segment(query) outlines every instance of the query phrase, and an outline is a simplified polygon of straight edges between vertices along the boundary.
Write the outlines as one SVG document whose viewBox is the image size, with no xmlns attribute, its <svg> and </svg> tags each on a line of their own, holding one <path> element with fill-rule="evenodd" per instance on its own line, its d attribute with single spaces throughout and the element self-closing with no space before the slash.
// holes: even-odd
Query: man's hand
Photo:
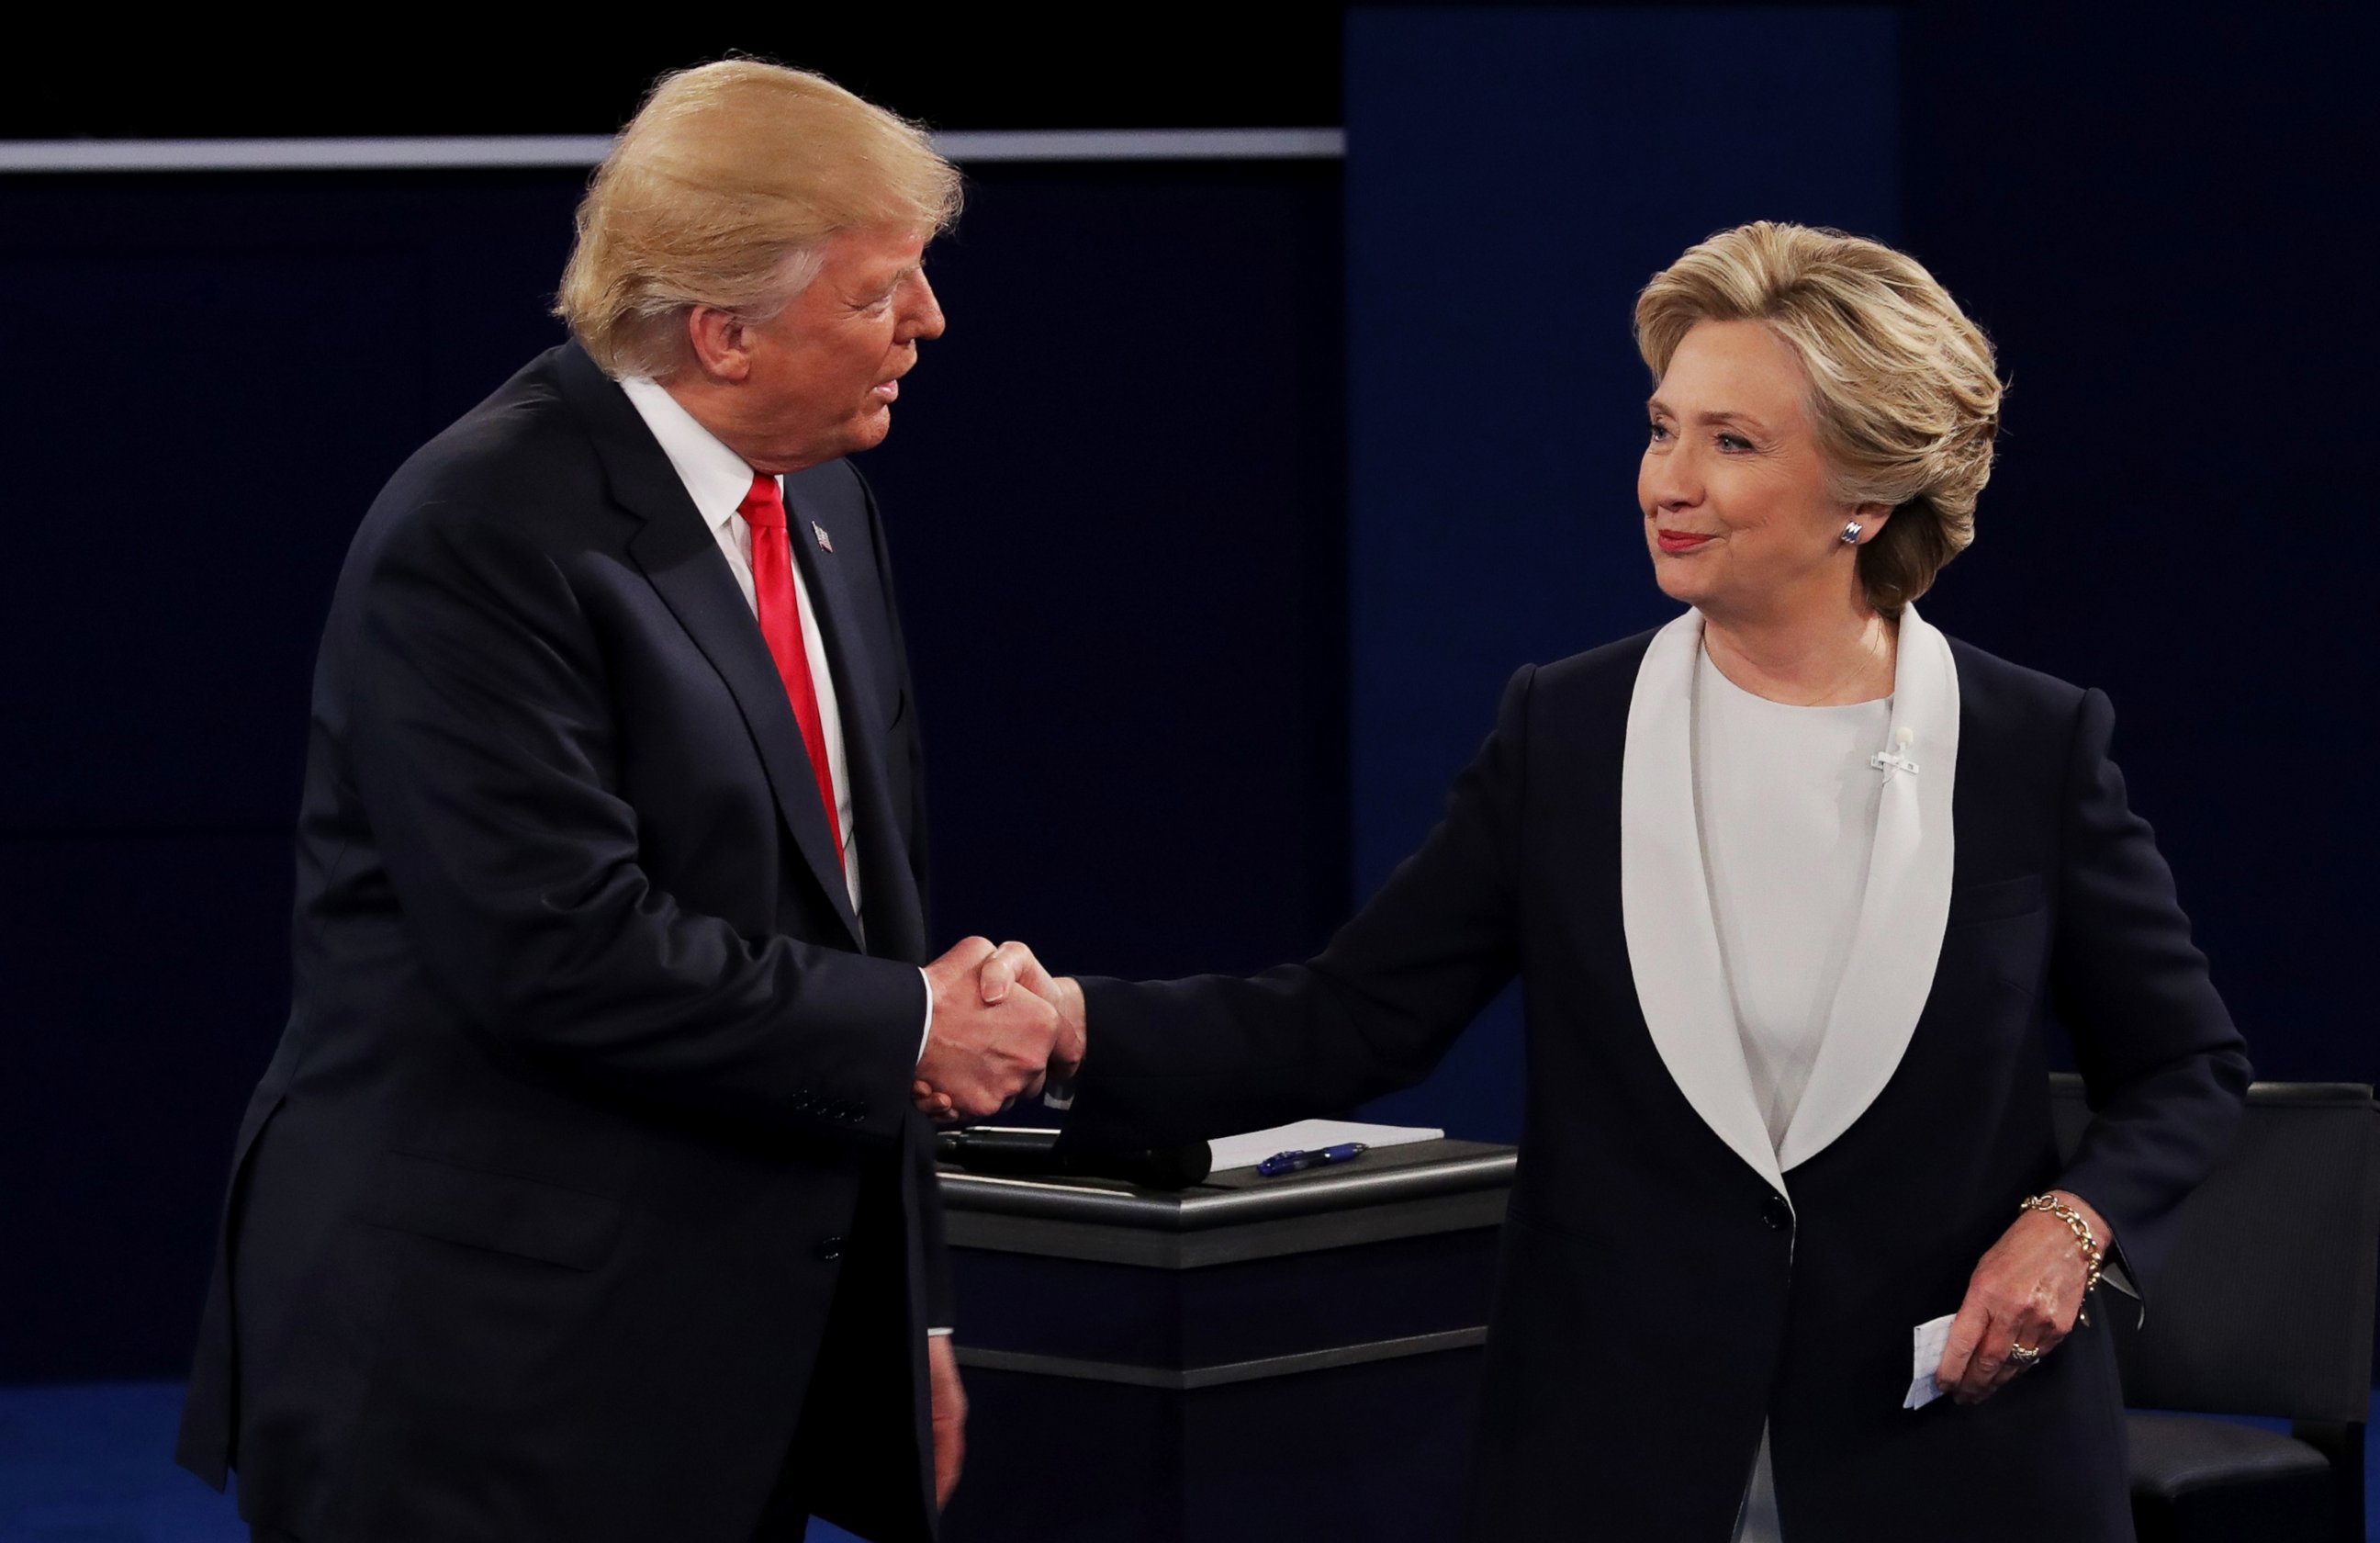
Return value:
<svg viewBox="0 0 2380 1543">
<path fill-rule="evenodd" d="M 1087 1051 L 1087 1011 L 1082 989 L 1073 978 L 1052 978 L 1028 948 L 1020 942 L 1002 943 L 984 963 L 978 971 L 978 988 L 982 1000 L 990 1004 L 1006 1000 L 1014 986 L 1021 986 L 1056 1009 L 1061 1026 L 1048 1066 L 1047 1080 L 1065 1082 L 1078 1074 Z"/>
<path fill-rule="evenodd" d="M 950 1335 L 941 1334 L 928 1336 L 931 1429 L 937 1508 L 944 1508 L 959 1479 L 963 1465 L 967 1403 Z"/>
<path fill-rule="evenodd" d="M 978 998 L 988 1006 L 1004 1003 L 1015 995 L 1027 994 L 1049 1004 L 1058 1014 L 1058 1027 L 1044 1074 L 1021 1089 L 1024 1097 L 1038 1095 L 1045 1081 L 1066 1082 L 1077 1075 L 1087 1053 L 1087 1009 L 1080 985 L 1072 978 L 1052 978 L 1026 944 L 1010 941 L 985 956 L 978 969 Z M 918 1110 L 938 1120 L 950 1121 L 963 1116 L 951 1091 L 928 1075 L 922 1063 L 912 1095 Z"/>
<path fill-rule="evenodd" d="M 993 945 L 982 938 L 968 938 L 926 968 L 933 1001 L 931 1029 L 917 1069 L 917 1081 L 943 1098 L 950 1117 L 982 1118 L 997 1113 L 1017 1096 L 1039 1088 L 1060 1034 L 1057 1011 L 1030 991 L 1004 991 L 999 1001 L 986 1001 L 978 985 L 978 971 L 994 954 Z"/>
<path fill-rule="evenodd" d="M 2088 1270 L 2072 1233 L 2058 1216 L 2025 1209 L 1980 1261 L 1949 1333 L 1936 1381 L 1960 1403 L 1973 1404 L 1991 1395 L 2040 1358 L 2010 1357 L 2010 1346 L 2022 1346 L 2046 1355 L 2070 1333 L 2082 1308 Z M 2111 1242 L 2103 1219 L 2077 1197 L 2062 1191 L 2053 1193 L 2084 1216 L 2103 1248 Z"/>
</svg>

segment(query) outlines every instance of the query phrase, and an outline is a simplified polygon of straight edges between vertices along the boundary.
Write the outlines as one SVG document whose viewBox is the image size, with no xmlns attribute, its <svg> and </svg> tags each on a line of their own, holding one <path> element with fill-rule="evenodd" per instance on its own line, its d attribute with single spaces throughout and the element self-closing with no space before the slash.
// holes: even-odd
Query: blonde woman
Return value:
<svg viewBox="0 0 2380 1543">
<path fill-rule="evenodd" d="M 2250 1069 L 2145 824 L 2128 809 L 2105 697 L 1995 659 L 1929 626 L 1913 603 L 1970 539 L 1997 432 L 2000 388 L 1986 339 L 1917 261 L 1875 243 L 1816 229 L 1756 223 L 1694 247 L 1641 294 L 1635 329 L 1654 381 L 1636 497 L 1656 583 L 1686 607 L 1668 626 L 1516 675 L 1440 826 L 1317 959 L 1249 980 L 1050 981 L 1016 950 L 1002 963 L 1052 997 L 1089 1047 L 1071 1119 L 1080 1136 L 1163 1142 L 1338 1109 L 1415 1080 L 1511 977 L 1524 981 L 1528 1026 L 1527 1114 L 1491 1329 L 1469 1531 L 1476 1538 L 2082 1539 L 2130 1537 L 2122 1426 L 2107 1318 L 2153 1279 L 2178 1206 L 2233 1131 Z M 2070 1029 L 2096 1113 L 2070 1163 L 2052 1144 L 2043 1031 L 2053 1013 Z M 1916 1330 L 1949 1316 L 1937 1357 Z"/>
</svg>

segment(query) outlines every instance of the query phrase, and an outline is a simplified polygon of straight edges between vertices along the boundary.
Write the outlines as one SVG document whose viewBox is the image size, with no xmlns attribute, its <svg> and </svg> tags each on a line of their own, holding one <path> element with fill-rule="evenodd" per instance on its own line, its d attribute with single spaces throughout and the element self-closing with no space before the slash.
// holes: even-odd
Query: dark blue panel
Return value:
<svg viewBox="0 0 2380 1543">
<path fill-rule="evenodd" d="M 313 649 L 338 562 L 366 504 L 403 456 L 560 333 L 540 312 L 561 259 L 579 176 L 568 172 L 459 182 L 395 176 L 364 187 L 290 176 L 0 183 L 0 284 L 29 301 L 0 310 L 0 356 L 15 364 L 6 400 L 10 560 L 0 573 L 0 655 L 8 661 L 0 711 L 23 730 L 0 755 L 0 829 L 282 823 L 293 814 Z"/>
<path fill-rule="evenodd" d="M 0 1381 L 174 1374 L 186 1370 L 237 1122 L 288 1010 L 286 927 L 293 876 L 288 839 L 278 832 L 248 835 L 0 837 L 0 864 L 13 901 L 0 943 L 0 1194 L 6 1195 L 0 1232 Z"/>
<path fill-rule="evenodd" d="M 1348 21 L 1351 747 L 1355 881 L 1367 893 L 1429 828 L 1448 783 L 1488 731 L 1500 686 L 1520 663 L 1554 659 L 1655 624 L 1674 612 L 1652 584 L 1633 498 L 1647 382 L 1629 333 L 1633 296 L 1651 274 L 1711 231 L 1759 217 L 1824 224 L 1892 240 L 1898 225 L 1897 17 L 1881 7 L 1359 8 Z M 1374 1105 L 1374 1113 L 1507 1139 L 1518 1129 L 1517 1027 L 1508 1007 L 1490 1014 L 1423 1087 Z"/>
<path fill-rule="evenodd" d="M 2380 333 L 2367 292 L 2380 226 L 2371 175 L 2380 157 L 2370 69 L 2380 54 L 2380 15 L 2368 6 L 2201 9 L 2156 25 L 2084 6 L 2062 14 L 2054 39 L 2009 24 L 2005 6 L 1936 7 L 1911 37 L 1910 79 L 1932 81 L 1940 107 L 1911 117 L 1909 223 L 1915 246 L 1994 335 L 2010 384 L 1999 466 L 1979 508 L 1977 545 L 1947 573 L 1927 614 L 1985 647 L 2110 693 L 2134 806 L 2149 817 L 2261 1076 L 2380 1081 L 2380 1042 L 2358 971 L 2380 926 L 2380 808 L 2370 795 L 2380 742 L 2380 657 L 2366 630 L 2380 571 L 2374 542 L 2372 370 Z M 1983 126 L 1956 103 L 2005 103 Z"/>
<path fill-rule="evenodd" d="M 891 440 L 862 460 L 886 507 L 923 710 L 935 841 L 934 921 L 945 941 L 974 931 L 1026 939 L 1055 967 L 1139 977 L 1260 967 L 1316 948 L 1345 906 L 1342 376 L 1340 369 L 1339 170 L 1324 165 L 984 168 L 959 232 L 929 258 L 951 324 L 906 383 Z"/>
</svg>

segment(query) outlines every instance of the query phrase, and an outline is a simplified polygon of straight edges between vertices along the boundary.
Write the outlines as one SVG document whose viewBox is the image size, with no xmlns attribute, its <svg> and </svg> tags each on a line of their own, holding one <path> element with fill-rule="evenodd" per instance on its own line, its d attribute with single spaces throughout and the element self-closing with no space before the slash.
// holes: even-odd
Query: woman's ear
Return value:
<svg viewBox="0 0 2380 1543">
<path fill-rule="evenodd" d="M 1852 506 L 1849 517 L 1850 521 L 1858 525 L 1861 529 L 1859 543 L 1864 544 L 1876 538 L 1894 511 L 1895 505 L 1879 503 L 1868 503 Z"/>
</svg>

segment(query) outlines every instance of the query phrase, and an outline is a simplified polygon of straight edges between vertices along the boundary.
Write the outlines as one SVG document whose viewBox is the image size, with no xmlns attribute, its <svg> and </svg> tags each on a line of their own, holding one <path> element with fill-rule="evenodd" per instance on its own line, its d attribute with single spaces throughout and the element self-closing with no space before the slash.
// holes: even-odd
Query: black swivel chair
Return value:
<svg viewBox="0 0 2380 1543">
<path fill-rule="evenodd" d="M 2128 1299 L 2103 1287 L 2098 1298 L 2114 1330 L 2128 1406 L 2133 1513 L 2141 1543 L 2193 1543 L 2219 1538 L 2353 1540 L 2364 1537 L 2364 1429 L 2371 1392 L 2376 1260 L 2380 1260 L 2380 1116 L 2367 1085 L 2257 1083 L 2251 1087 L 2243 1126 L 2231 1154 L 2185 1206 L 2181 1234 L 2153 1292 L 2144 1320 Z M 2069 1151 L 2088 1115 L 2079 1077 L 2053 1076 L 2053 1104 L 2060 1145 Z M 2288 1418 L 2290 1434 L 2238 1422 L 2143 1410 Z"/>
</svg>

